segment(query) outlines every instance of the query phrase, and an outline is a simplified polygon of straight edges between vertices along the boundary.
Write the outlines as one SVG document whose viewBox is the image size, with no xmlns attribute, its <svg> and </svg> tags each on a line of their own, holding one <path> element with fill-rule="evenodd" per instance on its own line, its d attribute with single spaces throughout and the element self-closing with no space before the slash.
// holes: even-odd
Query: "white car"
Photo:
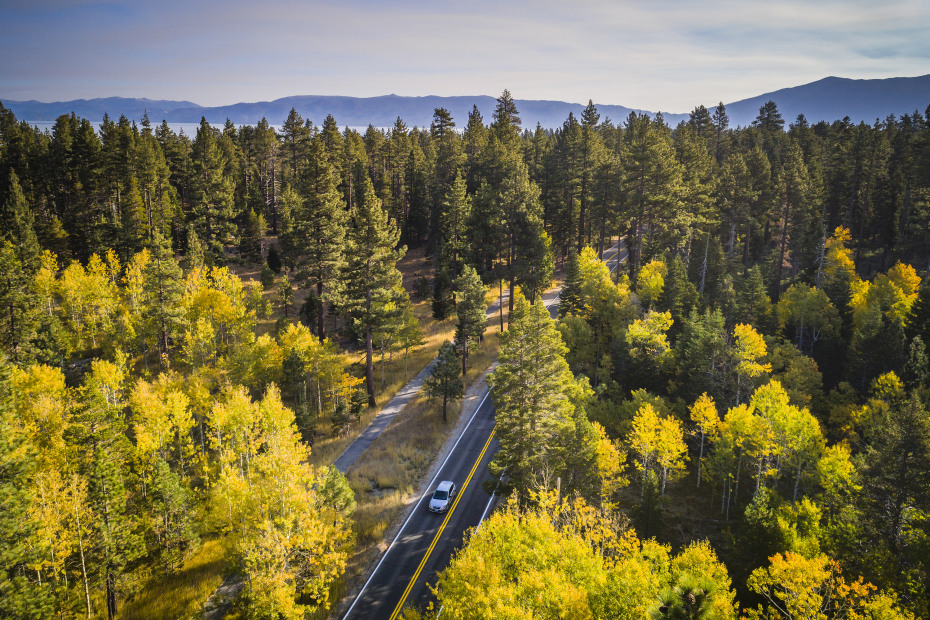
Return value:
<svg viewBox="0 0 930 620">
<path fill-rule="evenodd" d="M 447 511 L 456 494 L 457 489 L 454 483 L 450 481 L 443 481 L 438 485 L 431 498 L 428 507 L 431 512 L 441 513 Z"/>
</svg>

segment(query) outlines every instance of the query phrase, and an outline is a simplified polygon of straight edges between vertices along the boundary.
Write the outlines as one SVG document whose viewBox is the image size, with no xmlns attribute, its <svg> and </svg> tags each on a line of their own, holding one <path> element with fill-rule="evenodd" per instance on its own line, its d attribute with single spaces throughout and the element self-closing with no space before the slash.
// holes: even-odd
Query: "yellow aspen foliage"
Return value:
<svg viewBox="0 0 930 620">
<path fill-rule="evenodd" d="M 613 283 L 610 272 L 605 263 L 599 259 L 596 251 L 590 247 L 584 247 L 578 258 L 580 287 L 579 296 L 584 304 L 582 315 L 585 319 L 612 326 L 624 325 L 632 318 L 633 308 L 629 302 L 630 290 L 628 277 L 623 276 L 618 284 Z"/>
<path fill-rule="evenodd" d="M 700 599 L 700 617 L 718 620 L 735 620 L 737 616 L 737 607 L 734 590 L 726 567 L 718 558 L 707 540 L 691 542 L 676 556 L 671 559 L 670 565 L 671 587 L 660 596 L 665 612 L 664 618 L 674 618 L 687 617 L 683 614 L 694 612 L 694 603 Z"/>
<path fill-rule="evenodd" d="M 747 582 L 747 586 L 766 600 L 766 604 L 748 612 L 749 620 L 763 619 L 772 620 L 815 619 L 824 620 L 836 618 L 853 619 L 882 618 L 887 620 L 912 618 L 911 614 L 897 609 L 893 598 L 879 592 L 877 588 L 860 577 L 850 582 L 844 577 L 840 565 L 823 554 L 809 559 L 795 553 L 788 552 L 771 556 L 769 566 L 754 570 Z"/>
<path fill-rule="evenodd" d="M 121 346 L 130 350 L 135 345 L 140 345 L 145 336 L 143 307 L 145 303 L 145 271 L 151 260 L 151 255 L 147 249 L 143 249 L 132 257 L 125 267 L 125 272 L 119 280 L 122 285 L 119 291 L 120 303 L 118 307 L 116 339 Z M 155 346 L 154 340 L 150 345 Z"/>
<path fill-rule="evenodd" d="M 850 308 L 852 309 L 854 328 L 859 329 L 865 325 L 870 311 L 878 310 L 892 321 L 903 327 L 907 325 L 911 309 L 917 298 L 921 279 L 912 266 L 899 262 L 885 273 L 877 275 L 872 282 L 864 281 L 856 282 L 851 288 Z"/>
<path fill-rule="evenodd" d="M 767 352 L 766 344 L 763 338 L 751 325 L 739 324 L 734 327 L 734 334 L 737 351 L 737 370 L 739 374 L 748 378 L 754 378 L 771 371 L 771 364 L 758 362 L 758 360 L 766 356 Z"/>
<path fill-rule="evenodd" d="M 650 310 L 642 319 L 635 320 L 628 328 L 626 338 L 627 344 L 630 348 L 630 354 L 634 359 L 649 360 L 655 363 L 661 363 L 670 358 L 672 354 L 667 336 L 667 332 L 674 323 L 670 312 L 658 312 Z"/>
<path fill-rule="evenodd" d="M 56 580 L 62 577 L 66 569 L 65 563 L 78 544 L 78 528 L 80 515 L 87 513 L 87 493 L 86 482 L 74 474 L 64 479 L 56 468 L 38 472 L 33 482 L 34 500 L 30 505 L 30 516 L 37 529 L 35 539 L 41 547 L 40 561 L 32 569 L 51 573 Z"/>
<path fill-rule="evenodd" d="M 235 345 L 249 344 L 255 340 L 254 330 L 260 303 L 255 298 L 256 292 L 260 296 L 260 287 L 246 287 L 240 278 L 229 272 L 227 268 L 212 267 L 208 270 L 194 269 L 187 275 L 181 303 L 186 321 L 186 344 L 188 361 L 218 358 L 224 355 Z M 213 352 L 206 356 L 207 336 L 213 336 Z"/>
<path fill-rule="evenodd" d="M 64 376 L 60 369 L 44 365 L 33 365 L 25 369 L 11 367 L 15 415 L 12 421 L 20 426 L 38 449 L 39 470 L 58 468 L 64 465 L 66 458 L 66 446 L 64 431 L 68 423 L 73 400 L 71 391 L 66 387 Z"/>
<path fill-rule="evenodd" d="M 665 281 L 668 271 L 666 264 L 662 261 L 652 260 L 641 268 L 637 280 L 636 290 L 645 308 L 651 308 L 660 298 L 664 288 Z"/>
<path fill-rule="evenodd" d="M 118 292 L 116 283 L 111 276 L 113 265 L 108 266 L 95 253 L 89 260 L 86 269 L 76 260 L 63 270 L 58 281 L 58 294 L 61 300 L 63 316 L 72 336 L 72 347 L 78 350 L 96 348 L 104 343 L 108 334 L 112 334 L 113 322 L 118 302 Z M 112 259 L 118 263 L 114 255 Z"/>
<path fill-rule="evenodd" d="M 853 239 L 848 228 L 841 226 L 836 228 L 833 234 L 826 242 L 826 253 L 823 270 L 826 283 L 837 282 L 845 282 L 851 284 L 858 280 L 852 255 L 852 251 L 845 246 Z"/>
<path fill-rule="evenodd" d="M 581 499 L 557 501 L 554 493 L 534 493 L 534 508 L 521 509 L 514 499 L 497 511 L 472 535 L 466 546 L 458 552 L 433 588 L 444 617 L 463 619 L 550 619 L 573 618 L 637 620 L 652 617 L 695 617 L 734 620 L 736 616 L 735 597 L 726 568 L 706 542 L 691 543 L 676 557 L 668 547 L 653 540 L 641 540 L 632 529 L 625 529 L 609 514 L 588 505 Z"/>
<path fill-rule="evenodd" d="M 282 377 L 283 353 L 277 342 L 269 334 L 262 334 L 249 343 L 244 343 L 232 349 L 222 366 L 228 371 L 230 380 L 235 384 L 247 385 L 259 390 L 265 390 L 271 383 L 281 383 Z"/>
<path fill-rule="evenodd" d="M 687 447 L 684 440 L 684 433 L 681 422 L 671 417 L 660 417 L 651 404 L 645 403 L 637 412 L 627 437 L 628 444 L 637 457 L 635 467 L 642 472 L 644 481 L 647 472 L 654 467 L 660 478 L 663 495 L 668 480 L 684 470 L 687 459 Z"/>
<path fill-rule="evenodd" d="M 328 609 L 331 584 L 345 571 L 350 539 L 350 530 L 343 513 L 327 503 L 318 490 L 324 483 L 327 471 L 308 464 L 309 448 L 300 441 L 293 412 L 282 405 L 277 388 L 270 386 L 260 404 L 250 404 L 250 409 L 257 414 L 256 444 L 261 448 L 252 457 L 247 473 L 249 484 L 240 511 L 240 528 L 236 547 L 248 577 L 248 617 L 253 618 L 281 617 L 297 619 L 318 608 Z M 246 401 L 238 394 L 238 406 L 243 406 Z"/>
<path fill-rule="evenodd" d="M 600 505 L 604 507 L 614 506 L 612 499 L 620 489 L 626 486 L 629 482 L 624 473 L 626 458 L 626 452 L 619 447 L 617 443 L 611 440 L 602 426 L 595 421 L 592 425 L 597 437 L 594 448 L 596 461 L 597 475 L 600 485 L 599 493 Z"/>
<path fill-rule="evenodd" d="M 652 467 L 655 459 L 656 447 L 659 440 L 658 434 L 659 416 L 651 404 L 645 402 L 637 412 L 632 422 L 631 428 L 626 438 L 628 444 L 637 457 L 635 464 L 636 468 L 644 474 Z"/>
<path fill-rule="evenodd" d="M 144 472 L 150 473 L 155 464 L 155 458 L 167 461 L 171 455 L 175 456 L 183 472 L 186 464 L 192 458 L 194 449 L 190 439 L 195 423 L 190 407 L 190 399 L 179 387 L 176 380 L 171 375 L 163 374 L 153 384 L 141 379 L 136 383 L 129 397 L 129 402 L 133 415 L 132 421 L 136 440 L 136 456 Z"/>
<path fill-rule="evenodd" d="M 695 401 L 689 409 L 690 419 L 694 426 L 694 433 L 700 437 L 700 445 L 698 467 L 697 486 L 700 487 L 705 442 L 706 438 L 714 438 L 718 433 L 721 420 L 714 400 L 705 392 Z"/>
<path fill-rule="evenodd" d="M 39 301 L 42 312 L 49 316 L 54 314 L 56 306 L 56 296 L 58 289 L 57 275 L 58 273 L 58 260 L 56 255 L 48 250 L 44 250 L 40 259 L 40 266 L 33 279 L 32 290 L 36 294 Z"/>
<path fill-rule="evenodd" d="M 764 374 L 770 373 L 772 369 L 771 363 L 762 363 L 758 361 L 767 355 L 766 343 L 763 338 L 750 324 L 737 324 L 734 328 L 735 356 L 737 377 L 737 387 L 736 402 L 739 403 L 743 385 L 750 386 L 753 380 Z"/>
<path fill-rule="evenodd" d="M 845 418 L 839 420 L 838 424 L 846 437 L 853 445 L 857 445 L 862 439 L 863 435 L 867 435 L 877 421 L 882 420 L 889 412 L 894 402 L 905 395 L 905 385 L 894 371 L 890 371 L 880 375 L 871 381 L 869 392 L 869 397 L 863 405 L 852 405 L 851 410 Z"/>
<path fill-rule="evenodd" d="M 660 472 L 661 486 L 661 492 L 664 496 L 666 485 L 669 479 L 675 480 L 684 473 L 688 457 L 687 445 L 684 440 L 684 431 L 680 421 L 671 417 L 665 417 L 660 420 L 657 434 L 656 455 L 656 465 Z"/>
<path fill-rule="evenodd" d="M 826 447 L 824 453 L 817 463 L 817 471 L 818 483 L 822 490 L 823 502 L 827 508 L 840 508 L 851 493 L 858 492 L 861 488 L 857 481 L 857 473 L 851 459 L 851 451 L 847 443 L 841 443 Z"/>
</svg>

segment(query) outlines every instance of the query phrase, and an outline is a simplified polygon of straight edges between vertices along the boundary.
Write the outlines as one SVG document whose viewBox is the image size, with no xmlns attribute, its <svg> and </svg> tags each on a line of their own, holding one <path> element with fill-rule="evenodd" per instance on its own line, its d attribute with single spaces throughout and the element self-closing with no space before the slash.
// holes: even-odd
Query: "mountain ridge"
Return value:
<svg viewBox="0 0 930 620">
<path fill-rule="evenodd" d="M 273 124 L 282 124 L 291 108 L 319 125 L 329 113 L 343 126 L 365 127 L 370 124 L 379 127 L 391 127 L 399 116 L 408 127 L 429 127 L 435 107 L 444 107 L 451 113 L 458 127 L 464 127 L 473 106 L 477 106 L 486 122 L 490 121 L 497 99 L 486 95 L 460 96 L 405 96 L 390 94 L 370 97 L 354 97 L 334 95 L 295 95 L 268 101 L 240 102 L 223 106 L 201 106 L 193 102 L 139 98 L 112 97 L 55 102 L 0 100 L 18 118 L 32 122 L 48 122 L 71 112 L 98 123 L 107 112 L 112 119 L 123 115 L 138 122 L 147 111 L 152 122 L 197 123 L 203 116 L 212 124 L 223 124 L 227 118 L 236 124 L 255 124 L 263 117 Z M 891 114 L 899 115 L 924 112 L 930 103 L 930 74 L 922 76 L 873 79 L 857 79 L 829 76 L 810 83 L 781 89 L 725 104 L 731 126 L 748 126 L 756 116 L 761 105 L 770 100 L 775 101 L 786 122 L 792 122 L 802 113 L 810 123 L 839 120 L 848 116 L 853 122 L 882 120 Z M 551 100 L 516 99 L 524 129 L 532 129 L 539 125 L 549 129 L 561 126 L 571 112 L 579 116 L 585 104 Z M 614 123 L 622 122 L 631 112 L 646 113 L 654 117 L 654 112 L 620 105 L 596 104 L 602 120 L 609 117 Z M 688 118 L 688 113 L 661 113 L 671 126 Z"/>
</svg>

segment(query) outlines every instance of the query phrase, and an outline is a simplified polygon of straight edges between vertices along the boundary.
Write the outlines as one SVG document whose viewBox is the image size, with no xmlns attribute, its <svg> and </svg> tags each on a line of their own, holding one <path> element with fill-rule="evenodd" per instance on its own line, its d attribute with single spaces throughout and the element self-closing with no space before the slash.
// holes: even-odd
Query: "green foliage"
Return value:
<svg viewBox="0 0 930 620">
<path fill-rule="evenodd" d="M 561 465 L 557 439 L 571 427 L 573 406 L 571 401 L 574 381 L 564 357 L 566 349 L 547 310 L 539 300 L 531 306 L 522 296 L 518 295 L 508 330 L 502 335 L 498 366 L 490 376 L 497 417 L 496 426 L 500 449 L 490 466 L 491 475 L 498 476 L 506 469 L 509 486 L 524 496 L 538 484 L 537 478 L 544 470 L 558 471 Z"/>
<path fill-rule="evenodd" d="M 260 281 L 263 289 L 268 290 L 274 287 L 275 273 L 267 263 L 268 262 L 263 262 L 261 268 L 260 277 Z"/>
<path fill-rule="evenodd" d="M 440 346 L 435 365 L 424 383 L 424 390 L 431 397 L 441 397 L 443 401 L 443 421 L 447 422 L 447 404 L 449 400 L 456 400 L 462 397 L 464 388 L 459 369 L 458 355 L 453 345 L 447 341 Z"/>
<path fill-rule="evenodd" d="M 271 269 L 276 274 L 280 274 L 283 264 L 281 260 L 280 255 L 276 246 L 271 246 L 268 251 L 266 262 Z"/>
<path fill-rule="evenodd" d="M 383 209 L 371 183 L 366 177 L 362 184 L 364 192 L 350 213 L 351 224 L 346 237 L 346 259 L 338 279 L 336 293 L 340 310 L 350 322 L 354 332 L 366 346 L 366 386 L 370 406 L 374 406 L 373 360 L 373 333 L 397 321 L 398 316 L 395 312 L 401 291 L 401 275 L 395 265 L 405 252 L 405 248 L 398 249 L 399 231 Z"/>
<path fill-rule="evenodd" d="M 456 324 L 456 343 L 462 355 L 462 364 L 463 376 L 467 368 L 468 356 L 471 349 L 480 343 L 487 325 L 487 304 L 485 298 L 485 289 L 476 271 L 467 264 L 454 284 L 457 291 L 457 302 L 455 307 L 457 319 Z"/>
<path fill-rule="evenodd" d="M 246 492 L 268 447 L 251 445 L 263 432 L 246 400 L 280 382 L 301 437 L 310 442 L 322 420 L 349 432 L 366 404 L 376 346 L 384 360 L 422 346 L 423 336 L 394 269 L 401 242 L 424 247 L 436 273 L 437 316 L 458 316 L 464 358 L 477 341 L 481 300 L 468 264 L 486 284 L 496 280 L 534 300 L 547 288 L 556 262 L 567 268 L 557 336 L 539 321 L 537 337 L 516 325 L 501 360 L 520 358 L 539 372 L 511 373 L 520 402 L 503 403 L 501 431 L 512 448 L 524 434 L 536 443 L 514 461 L 524 503 L 546 504 L 528 492 L 561 477 L 563 491 L 580 493 L 612 520 L 637 500 L 618 491 L 633 472 L 624 462 L 637 413 L 648 403 L 670 429 L 703 394 L 727 410 L 716 426 L 690 421 L 688 455 L 696 484 L 665 485 L 655 449 L 645 471 L 666 508 L 663 536 L 709 536 L 743 586 L 753 571 L 765 565 L 742 602 L 776 618 L 785 592 L 842 599 L 834 566 L 816 554 L 819 547 L 926 617 L 928 537 L 924 437 L 930 285 L 908 262 L 925 265 L 928 124 L 922 114 L 906 114 L 875 124 L 809 123 L 801 116 L 786 130 L 777 106 L 767 103 L 752 127 L 730 128 L 725 108 L 697 109 L 678 128 L 638 113 L 615 125 L 592 104 L 557 128 L 522 132 L 512 96 L 502 93 L 490 127 L 474 109 L 461 135 L 447 110 L 437 110 L 431 128 L 413 130 L 399 118 L 390 131 L 341 129 L 331 116 L 317 130 L 293 111 L 280 133 L 269 124 L 215 129 L 203 120 L 193 140 L 162 125 L 105 117 L 101 125 L 67 114 L 47 134 L 18 121 L 0 105 L 0 343 L 14 371 L 14 410 L 2 434 L 11 476 L 2 478 L 5 558 L 0 616 L 20 617 L 119 614 L 124 601 L 194 552 L 207 508 L 253 510 L 265 500 Z M 652 546 L 649 570 L 603 573 L 591 582 L 546 575 L 557 614 L 611 617 L 732 617 L 724 607 L 704 608 L 721 589 L 706 572 L 677 570 Z M 250 542 L 250 614 L 299 615 L 320 602 L 325 583 L 296 577 L 306 545 L 271 545 L 279 527 L 307 522 L 302 508 L 271 514 L 269 527 L 231 515 Z M 269 270 L 288 270 L 272 297 L 220 267 L 238 246 L 244 257 L 259 262 L 267 220 Z M 349 374 L 323 327 L 338 326 L 366 352 L 366 390 Z M 281 319 L 274 336 L 256 334 L 273 298 L 290 315 L 292 284 L 306 296 L 304 319 L 315 332 Z M 862 617 L 900 617 L 891 600 L 849 577 L 842 588 L 862 594 L 846 607 Z M 620 234 L 629 262 L 611 275 L 598 256 Z M 214 399 L 245 417 L 235 434 L 212 425 Z M 524 618 L 535 591 L 512 600 L 504 583 L 505 614 Z M 270 557 L 286 557 L 284 575 L 272 576 Z M 421 277 L 418 298 L 429 297 L 429 282 Z M 815 612 L 830 618 L 840 613 L 829 606 Z M 242 546 L 231 561 L 246 566 Z M 572 587 L 600 583 L 593 593 Z"/>
<path fill-rule="evenodd" d="M 433 283 L 432 304 L 432 312 L 433 318 L 439 321 L 444 320 L 450 316 L 453 312 L 455 307 L 452 291 L 452 285 L 450 277 L 450 272 L 446 266 L 442 266 L 435 275 Z"/>
<path fill-rule="evenodd" d="M 564 283 L 560 294 L 559 313 L 559 318 L 580 313 L 583 307 L 583 302 L 580 291 L 581 283 L 581 275 L 579 269 L 579 258 L 576 252 L 570 251 L 566 262 Z"/>
</svg>

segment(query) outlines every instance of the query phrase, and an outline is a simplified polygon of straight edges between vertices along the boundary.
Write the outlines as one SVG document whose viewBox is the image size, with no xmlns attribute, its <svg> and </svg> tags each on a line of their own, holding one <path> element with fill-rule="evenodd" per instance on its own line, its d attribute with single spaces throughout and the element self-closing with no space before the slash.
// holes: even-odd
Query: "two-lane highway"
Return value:
<svg viewBox="0 0 930 620">
<path fill-rule="evenodd" d="M 464 428 L 448 457 L 438 470 L 426 494 L 422 496 L 344 618 L 365 619 L 397 618 L 402 605 L 424 606 L 432 595 L 425 584 L 447 565 L 455 548 L 462 547 L 464 532 L 479 523 L 489 498 L 482 485 L 488 479 L 487 466 L 497 449 L 497 442 L 493 435 L 495 422 L 491 400 L 486 393 L 473 416 Z M 436 514 L 429 511 L 427 505 L 434 488 L 441 480 L 451 480 L 460 488 L 448 513 Z"/>
<path fill-rule="evenodd" d="M 498 448 L 494 433 L 494 409 L 491 398 L 486 392 L 475 412 L 465 425 L 434 477 L 344 616 L 344 620 L 395 620 L 404 606 L 424 607 L 433 597 L 426 583 L 435 583 L 437 574 L 447 566 L 454 551 L 462 546 L 465 533 L 479 524 L 487 511 L 493 510 L 496 498 L 488 496 L 483 487 L 490 478 L 487 468 Z M 427 506 L 435 486 L 442 480 L 452 480 L 460 489 L 447 514 L 430 513 Z M 603 258 L 612 272 L 626 257 L 626 251 L 619 244 L 605 251 Z M 554 317 L 558 308 L 559 288 L 543 295 L 543 301 Z"/>
</svg>

